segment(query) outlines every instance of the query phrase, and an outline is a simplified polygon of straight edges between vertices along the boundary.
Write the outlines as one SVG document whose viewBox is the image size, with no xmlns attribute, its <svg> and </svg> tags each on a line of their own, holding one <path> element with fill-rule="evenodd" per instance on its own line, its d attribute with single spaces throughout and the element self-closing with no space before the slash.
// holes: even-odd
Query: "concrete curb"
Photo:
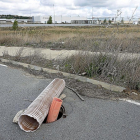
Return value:
<svg viewBox="0 0 140 140">
<path fill-rule="evenodd" d="M 28 68 L 39 71 L 42 70 L 49 73 L 61 73 L 66 77 L 76 79 L 83 82 L 87 82 L 91 83 L 95 85 L 100 85 L 104 88 L 109 90 L 112 91 L 122 92 L 125 88 L 123 87 L 118 86 L 114 85 L 99 81 L 84 77 L 68 73 L 59 71 L 58 70 L 54 70 L 50 69 L 37 66 L 29 64 L 18 62 L 10 60 L 0 58 L 0 61 L 4 63 L 11 63 L 15 65 L 24 66 L 22 67 Z"/>
</svg>

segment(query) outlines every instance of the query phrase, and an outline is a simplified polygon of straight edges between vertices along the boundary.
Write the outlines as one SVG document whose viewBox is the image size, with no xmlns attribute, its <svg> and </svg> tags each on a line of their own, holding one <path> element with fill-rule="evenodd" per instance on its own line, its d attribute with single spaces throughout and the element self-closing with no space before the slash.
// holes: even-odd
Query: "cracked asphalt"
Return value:
<svg viewBox="0 0 140 140">
<path fill-rule="evenodd" d="M 66 110 L 67 118 L 62 118 L 57 121 L 53 123 L 46 124 L 42 124 L 40 128 L 35 132 L 31 133 L 27 133 L 21 130 L 17 124 L 12 123 L 13 118 L 19 110 L 27 108 L 31 102 L 26 100 L 34 100 L 41 92 L 53 79 L 44 79 L 40 77 L 36 77 L 28 74 L 20 69 L 18 69 L 11 67 L 6 67 L 0 64 L 0 126 L 0 140 L 55 140 L 53 139 L 60 140 L 120 140 L 140 140 L 140 106 L 122 101 L 103 100 L 99 99 L 90 98 L 83 96 L 86 101 L 81 101 L 74 93 L 66 88 L 64 89 L 63 93 L 67 95 L 67 96 L 64 100 L 63 104 Z"/>
</svg>

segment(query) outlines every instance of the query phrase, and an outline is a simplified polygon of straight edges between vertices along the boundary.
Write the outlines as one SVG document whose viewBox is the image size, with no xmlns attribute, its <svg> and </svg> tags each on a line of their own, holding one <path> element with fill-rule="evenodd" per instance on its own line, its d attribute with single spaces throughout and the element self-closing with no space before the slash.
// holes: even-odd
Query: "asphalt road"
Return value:
<svg viewBox="0 0 140 140">
<path fill-rule="evenodd" d="M 27 108 L 30 103 L 29 101 L 25 101 L 24 99 L 33 100 L 37 97 L 46 86 L 50 83 L 51 79 L 42 79 L 29 75 L 25 72 L 21 70 L 13 68 L 0 65 L 0 124 L 0 140 L 140 140 L 140 106 L 122 101 L 101 100 L 97 99 L 84 97 L 86 101 L 81 101 L 75 94 L 67 89 L 63 91 L 68 97 L 64 100 L 64 104 L 67 114 L 68 114 L 67 118 L 62 118 L 54 123 L 46 124 L 42 124 L 40 128 L 35 132 L 31 133 L 27 133 L 21 130 L 17 124 L 12 123 L 12 119 L 19 110 Z"/>
<path fill-rule="evenodd" d="M 93 24 L 18 24 L 19 27 L 30 27 L 43 26 L 49 26 L 47 27 L 52 26 L 50 27 L 54 26 L 58 27 L 62 26 L 66 27 L 71 26 L 103 26 L 105 25 Z M 12 24 L 0 24 L 0 27 L 12 27 Z"/>
</svg>

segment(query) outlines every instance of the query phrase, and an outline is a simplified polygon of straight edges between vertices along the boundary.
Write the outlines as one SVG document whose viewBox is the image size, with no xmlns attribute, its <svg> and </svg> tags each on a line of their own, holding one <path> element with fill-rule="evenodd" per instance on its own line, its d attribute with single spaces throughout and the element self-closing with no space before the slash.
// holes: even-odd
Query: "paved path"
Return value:
<svg viewBox="0 0 140 140">
<path fill-rule="evenodd" d="M 49 49 L 37 48 L 24 47 L 23 52 L 22 51 L 22 56 L 30 56 L 32 54 L 36 53 L 42 57 L 49 59 L 57 59 L 64 58 L 80 51 L 70 50 L 53 50 Z M 23 48 L 23 47 L 10 47 L 0 46 L 0 57 L 1 55 L 2 57 L 3 53 L 7 53 L 12 56 L 15 56 L 19 50 Z"/>
<path fill-rule="evenodd" d="M 55 50 L 40 48 L 24 47 L 10 47 L 0 46 L 0 56 L 4 55 L 3 54 L 3 53 L 8 52 L 8 54 L 12 56 L 16 55 L 16 54 L 20 49 L 24 48 L 23 51 L 22 56 L 29 56 L 35 52 L 39 55 L 40 53 L 40 56 L 51 60 L 52 59 L 60 59 L 64 58 L 68 56 L 71 56 L 72 54 L 81 53 L 79 52 L 83 53 L 83 51 L 77 50 Z M 139 60 L 140 56 L 140 53 L 117 53 L 119 54 L 108 53 L 102 52 L 103 53 L 101 54 L 106 54 L 116 56 L 114 55 L 118 56 L 119 61 L 120 60 L 127 59 L 133 59 L 138 58 Z M 101 52 L 93 52 L 85 51 L 85 53 L 96 55 L 99 55 Z"/>
<path fill-rule="evenodd" d="M 122 101 L 100 100 L 97 99 L 84 97 L 86 101 L 81 101 L 75 94 L 67 89 L 64 90 L 64 92 L 67 96 L 63 103 L 66 109 L 66 113 L 68 114 L 67 118 L 63 118 L 53 123 L 47 124 L 43 124 L 36 132 L 30 133 L 26 133 L 20 129 L 18 125 L 11 122 L 14 116 L 18 111 L 27 107 L 31 103 L 23 99 L 34 100 L 40 93 L 49 83 L 52 80 L 46 79 L 42 79 L 32 76 L 21 70 L 9 67 L 3 66 L 5 65 L 0 65 L 0 119 L 1 117 L 0 126 L 0 140 L 61 140 L 140 140 L 140 106 Z"/>
</svg>

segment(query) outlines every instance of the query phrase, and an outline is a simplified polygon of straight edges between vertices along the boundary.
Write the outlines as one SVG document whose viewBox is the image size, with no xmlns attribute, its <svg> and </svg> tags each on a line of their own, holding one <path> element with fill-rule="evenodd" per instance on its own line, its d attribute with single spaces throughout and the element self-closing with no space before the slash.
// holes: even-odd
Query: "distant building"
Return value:
<svg viewBox="0 0 140 140">
<path fill-rule="evenodd" d="M 32 21 L 32 19 L 4 19 L 0 19 L 0 24 L 11 23 L 12 23 L 16 20 L 19 22 L 17 23 L 31 23 Z"/>
<path fill-rule="evenodd" d="M 0 24 L 6 23 L 6 19 L 0 19 Z"/>
<path fill-rule="evenodd" d="M 74 24 L 101 24 L 101 20 L 96 20 L 98 19 L 94 20 L 96 19 L 92 20 L 88 20 L 90 19 L 86 20 L 71 20 L 71 23 Z"/>
<path fill-rule="evenodd" d="M 33 23 L 47 23 L 47 22 L 49 18 L 49 16 L 33 16 L 32 19 Z"/>
<path fill-rule="evenodd" d="M 116 19 L 112 17 L 97 17 L 89 18 L 81 16 L 74 16 L 76 17 L 70 16 L 65 16 L 59 15 L 61 16 L 52 16 L 52 23 L 59 24 L 66 24 L 64 23 L 71 24 L 104 24 L 104 20 L 106 19 L 106 24 L 110 24 L 109 23 L 110 20 L 111 24 L 121 23 L 122 19 L 123 19 L 123 23 L 126 24 L 136 24 L 134 25 L 140 24 L 140 18 L 136 18 L 132 20 L 131 20 L 127 18 L 122 17 L 120 18 L 116 18 Z M 17 18 L 11 19 L 1 18 L 0 20 L 0 24 L 11 23 L 12 23 L 16 20 L 19 22 L 17 23 L 38 23 L 47 24 L 47 20 L 48 21 L 50 16 L 33 16 L 32 19 L 16 19 Z"/>
<path fill-rule="evenodd" d="M 135 25 L 138 25 L 138 21 L 133 21 L 134 26 Z"/>
<path fill-rule="evenodd" d="M 57 23 L 55 24 L 60 23 L 71 23 L 72 20 L 87 20 L 87 18 L 85 17 L 76 16 L 78 17 L 67 16 L 64 16 L 60 15 L 62 16 L 54 16 L 56 17 L 52 16 L 52 23 Z M 49 16 L 33 16 L 32 20 L 33 18 L 33 23 L 47 23 L 47 22 L 49 18 Z"/>
</svg>

